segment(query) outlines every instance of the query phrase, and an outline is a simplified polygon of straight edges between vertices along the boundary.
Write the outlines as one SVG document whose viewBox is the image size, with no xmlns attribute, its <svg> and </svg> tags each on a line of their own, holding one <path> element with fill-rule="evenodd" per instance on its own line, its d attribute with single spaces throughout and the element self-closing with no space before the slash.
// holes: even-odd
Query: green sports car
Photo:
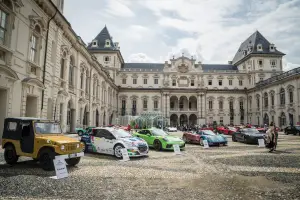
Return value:
<svg viewBox="0 0 300 200">
<path fill-rule="evenodd" d="M 149 129 L 144 129 L 139 131 L 135 133 L 133 133 L 134 136 L 139 137 L 145 140 L 147 143 L 149 147 L 153 147 L 156 150 L 160 150 L 164 149 L 169 150 L 173 150 L 173 145 L 178 144 L 181 150 L 182 149 L 185 147 L 185 142 L 179 138 L 178 137 L 169 135 L 161 129 L 151 128 Z"/>
</svg>

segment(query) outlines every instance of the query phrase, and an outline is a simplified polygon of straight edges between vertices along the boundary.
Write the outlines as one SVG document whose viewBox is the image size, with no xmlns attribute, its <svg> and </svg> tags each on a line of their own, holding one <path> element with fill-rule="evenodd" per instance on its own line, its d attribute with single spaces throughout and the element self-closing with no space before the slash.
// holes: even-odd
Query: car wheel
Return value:
<svg viewBox="0 0 300 200">
<path fill-rule="evenodd" d="M 67 159 L 65 160 L 68 165 L 73 166 L 77 165 L 80 161 L 81 158 L 79 157 L 75 157 L 77 158 L 73 158 Z"/>
<path fill-rule="evenodd" d="M 87 142 L 83 142 L 84 145 L 83 146 L 82 152 L 87 153 L 88 151 L 88 147 L 86 143 Z"/>
<path fill-rule="evenodd" d="M 12 145 L 7 145 L 5 148 L 4 156 L 6 163 L 11 165 L 17 163 L 19 157 L 16 153 L 15 147 Z"/>
<path fill-rule="evenodd" d="M 83 131 L 78 131 L 78 135 L 81 136 L 83 135 Z"/>
<path fill-rule="evenodd" d="M 236 138 L 233 134 L 232 136 L 232 140 L 233 142 L 237 142 Z"/>
<path fill-rule="evenodd" d="M 153 144 L 154 149 L 158 151 L 160 151 L 162 149 L 162 145 L 160 141 L 159 140 L 155 140 Z"/>
<path fill-rule="evenodd" d="M 114 154 L 116 158 L 121 159 L 122 159 L 123 155 L 122 157 L 122 151 L 121 150 L 125 147 L 121 144 L 117 144 L 114 148 Z"/>
<path fill-rule="evenodd" d="M 200 144 L 199 142 L 200 146 L 204 146 L 203 140 L 204 139 L 200 138 Z"/>
<path fill-rule="evenodd" d="M 46 171 L 50 171 L 54 170 L 54 165 L 53 160 L 55 157 L 55 152 L 54 154 L 53 150 L 49 149 L 45 149 L 40 152 L 40 154 L 39 159 L 41 167 Z"/>
<path fill-rule="evenodd" d="M 182 139 L 185 143 L 188 143 L 188 141 L 186 137 L 184 135 Z"/>
</svg>

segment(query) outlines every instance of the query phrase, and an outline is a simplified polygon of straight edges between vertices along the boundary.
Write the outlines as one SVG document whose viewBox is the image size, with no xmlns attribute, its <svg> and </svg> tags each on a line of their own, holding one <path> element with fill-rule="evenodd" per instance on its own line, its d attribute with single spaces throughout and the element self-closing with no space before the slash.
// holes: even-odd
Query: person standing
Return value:
<svg viewBox="0 0 300 200">
<path fill-rule="evenodd" d="M 275 147 L 276 136 L 275 131 L 274 123 L 272 122 L 271 122 L 269 127 L 266 133 L 267 133 L 267 145 L 266 147 L 270 149 L 269 152 L 273 152 Z"/>
</svg>

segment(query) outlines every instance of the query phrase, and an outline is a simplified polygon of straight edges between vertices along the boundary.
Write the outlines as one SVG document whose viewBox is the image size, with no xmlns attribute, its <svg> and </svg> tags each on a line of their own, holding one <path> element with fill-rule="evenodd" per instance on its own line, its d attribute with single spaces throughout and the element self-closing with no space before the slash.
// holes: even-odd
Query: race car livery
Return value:
<svg viewBox="0 0 300 200">
<path fill-rule="evenodd" d="M 126 148 L 130 157 L 135 157 L 144 156 L 148 155 L 149 148 L 146 142 L 141 138 L 136 137 L 132 137 L 128 132 L 122 129 L 107 127 L 103 128 L 93 128 L 91 135 L 82 135 L 81 140 L 85 145 L 84 152 L 94 152 L 112 155 L 116 156 L 118 158 L 122 158 L 121 149 Z"/>
</svg>

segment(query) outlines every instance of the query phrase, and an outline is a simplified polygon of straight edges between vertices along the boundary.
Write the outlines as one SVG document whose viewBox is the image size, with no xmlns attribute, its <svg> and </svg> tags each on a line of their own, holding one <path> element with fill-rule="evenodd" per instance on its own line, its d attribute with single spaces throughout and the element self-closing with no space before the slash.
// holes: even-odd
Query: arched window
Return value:
<svg viewBox="0 0 300 200">
<path fill-rule="evenodd" d="M 257 106 L 258 111 L 260 108 L 260 99 L 259 98 L 261 97 L 257 96 L 256 99 L 257 104 L 256 102 Z"/>
<path fill-rule="evenodd" d="M 84 81 L 83 78 L 84 80 L 84 73 L 82 69 L 80 77 L 80 88 L 83 89 L 83 85 Z"/>
<path fill-rule="evenodd" d="M 281 88 L 280 91 L 280 105 L 285 105 L 285 92 L 284 88 Z"/>
<path fill-rule="evenodd" d="M 74 80 L 73 74 L 74 72 L 74 64 L 73 57 L 70 58 L 69 74 L 69 84 L 72 86 L 74 86 L 73 82 Z"/>
<path fill-rule="evenodd" d="M 89 94 L 89 73 L 90 72 L 86 71 L 86 88 L 85 89 L 87 94 Z"/>
<path fill-rule="evenodd" d="M 61 64 L 60 77 L 62 79 L 64 79 L 64 72 L 65 68 L 64 70 L 65 66 L 65 59 L 63 58 L 61 58 Z"/>
<path fill-rule="evenodd" d="M 271 94 L 271 106 L 273 107 L 275 103 L 275 96 L 273 91 Z"/>
<path fill-rule="evenodd" d="M 39 41 L 40 35 L 41 37 L 41 29 L 39 25 L 35 25 L 35 26 L 32 33 L 30 41 L 30 61 L 36 63 L 38 62 L 39 50 L 38 46 L 40 42 Z"/>
<path fill-rule="evenodd" d="M 264 93 L 264 107 L 267 108 L 268 106 L 268 94 L 266 93 Z"/>
<path fill-rule="evenodd" d="M 10 31 L 7 30 L 9 30 L 13 27 L 10 26 L 9 20 L 10 22 L 9 17 L 13 10 L 13 8 L 11 0 L 2 0 L 2 5 L 0 5 L 0 43 L 7 46 L 10 46 L 6 44 L 10 41 L 9 40 L 7 36 L 10 34 Z"/>
<path fill-rule="evenodd" d="M 282 112 L 280 118 L 280 126 L 285 126 L 286 124 L 286 117 L 284 112 Z"/>
<path fill-rule="evenodd" d="M 110 60 L 109 56 L 105 56 L 104 59 L 105 62 L 111 61 Z"/>
<path fill-rule="evenodd" d="M 223 110 L 223 101 L 221 99 L 219 102 L 219 110 Z"/>
<path fill-rule="evenodd" d="M 99 94 L 100 89 L 99 80 L 97 80 L 97 84 L 96 95 L 98 99 L 100 95 Z"/>
<path fill-rule="evenodd" d="M 293 88 L 289 88 L 288 93 L 289 91 L 289 103 L 293 103 L 294 95 L 294 93 Z"/>
</svg>

